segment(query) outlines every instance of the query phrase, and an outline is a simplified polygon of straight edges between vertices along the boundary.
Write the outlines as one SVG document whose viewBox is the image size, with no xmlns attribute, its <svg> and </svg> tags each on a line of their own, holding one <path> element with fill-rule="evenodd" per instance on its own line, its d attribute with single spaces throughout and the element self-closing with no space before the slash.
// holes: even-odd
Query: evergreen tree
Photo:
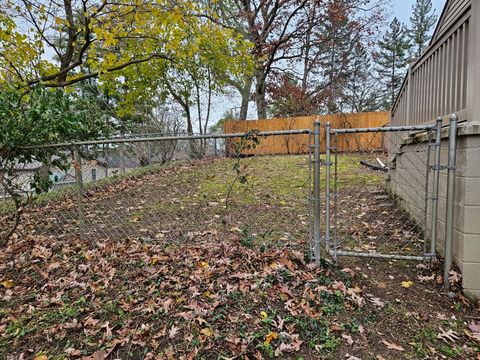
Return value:
<svg viewBox="0 0 480 360">
<path fill-rule="evenodd" d="M 408 56 L 411 46 L 406 31 L 405 26 L 395 17 L 387 31 L 379 42 L 379 51 L 377 54 L 376 59 L 380 80 L 384 86 L 386 94 L 382 107 L 385 109 L 390 109 L 399 90 L 406 72 L 409 57 Z"/>
<path fill-rule="evenodd" d="M 336 113 L 342 111 L 340 106 L 345 86 L 350 76 L 350 65 L 353 59 L 352 51 L 358 42 L 358 32 L 347 8 L 339 5 L 336 1 L 330 1 L 326 13 L 325 19 L 323 23 L 320 27 L 319 46 L 319 53 L 317 63 L 319 67 L 319 73 L 321 80 L 319 84 L 323 91 L 324 102 L 327 113 Z"/>
<path fill-rule="evenodd" d="M 408 35 L 414 47 L 415 52 L 415 56 L 419 57 L 422 53 L 422 49 L 426 46 L 430 37 L 430 33 L 437 20 L 437 16 L 434 10 L 432 11 L 432 0 L 416 0 L 416 3 L 412 7 L 412 14 L 410 18 L 411 24 L 411 29 L 408 30 Z"/>
<path fill-rule="evenodd" d="M 379 101 L 381 96 L 381 90 L 378 84 L 378 80 L 372 76 L 373 70 L 371 55 L 368 53 L 367 48 L 363 43 L 359 42 L 355 47 L 352 53 L 353 59 L 349 68 L 350 75 L 344 90 L 343 100 L 350 112 L 357 112 L 374 111 L 379 109 L 380 105 Z"/>
</svg>

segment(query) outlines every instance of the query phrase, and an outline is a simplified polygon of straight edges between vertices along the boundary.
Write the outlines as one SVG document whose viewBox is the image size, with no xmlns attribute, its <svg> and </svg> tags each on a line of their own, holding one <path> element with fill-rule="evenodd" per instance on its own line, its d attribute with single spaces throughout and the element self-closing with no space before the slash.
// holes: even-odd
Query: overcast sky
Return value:
<svg viewBox="0 0 480 360">
<path fill-rule="evenodd" d="M 399 20 L 407 24 L 410 23 L 409 19 L 411 12 L 412 5 L 414 4 L 415 0 L 392 0 L 392 16 L 398 16 Z M 446 0 L 432 0 L 433 6 L 438 16 L 440 15 Z"/>
</svg>

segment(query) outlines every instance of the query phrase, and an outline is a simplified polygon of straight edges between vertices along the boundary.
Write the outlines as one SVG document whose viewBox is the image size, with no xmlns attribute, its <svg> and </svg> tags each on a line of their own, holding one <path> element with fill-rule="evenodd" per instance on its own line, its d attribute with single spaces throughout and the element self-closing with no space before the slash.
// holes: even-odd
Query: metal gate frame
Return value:
<svg viewBox="0 0 480 360">
<path fill-rule="evenodd" d="M 325 224 L 324 237 L 321 236 L 320 221 L 320 138 L 320 122 L 315 122 L 314 131 L 314 202 L 314 258 L 316 263 L 320 264 L 321 248 L 323 243 L 326 255 L 332 256 L 335 260 L 339 256 L 348 256 L 372 258 L 426 261 L 436 261 L 436 255 L 438 207 L 439 185 L 440 170 L 447 169 L 447 193 L 445 242 L 444 285 L 448 287 L 448 274 L 451 268 L 452 256 L 453 221 L 455 182 L 457 125 L 458 119 L 457 114 L 451 114 L 449 122 L 448 165 L 443 167 L 440 162 L 440 155 L 442 135 L 442 119 L 438 118 L 434 124 L 408 126 L 390 126 L 375 128 L 362 128 L 332 129 L 330 122 L 325 125 L 325 212 Z M 434 133 L 434 143 L 429 139 L 428 147 L 426 176 L 424 242 L 430 241 L 429 252 L 425 244 L 425 253 L 421 256 L 394 254 L 374 253 L 338 250 L 332 247 L 332 238 L 331 229 L 333 220 L 330 207 L 330 200 L 336 201 L 336 188 L 332 195 L 330 187 L 332 176 L 331 166 L 334 166 L 334 176 L 336 181 L 337 173 L 336 168 L 337 164 L 336 151 L 333 163 L 331 152 L 336 150 L 331 143 L 332 135 L 360 133 L 370 133 L 372 132 L 414 132 L 415 135 L 423 132 Z M 432 214 L 431 229 L 427 228 L 427 208 L 429 199 L 431 202 Z M 433 170 L 433 183 L 432 196 L 429 198 L 428 184 L 430 170 Z M 434 154 L 433 165 L 430 165 L 430 146 L 434 146 Z M 428 238 L 428 230 L 430 230 L 430 237 Z"/>
<path fill-rule="evenodd" d="M 359 133 L 376 133 L 380 132 L 384 133 L 395 132 L 427 132 L 427 141 L 430 141 L 430 134 L 434 131 L 436 132 L 435 153 L 435 160 L 440 159 L 440 151 L 441 129 L 437 124 L 430 125 L 369 128 L 332 129 L 330 124 L 326 124 L 326 170 L 325 201 L 326 205 L 325 210 L 326 214 L 325 237 L 325 243 L 328 253 L 336 259 L 339 256 L 348 256 L 365 257 L 389 259 L 414 260 L 421 261 L 434 257 L 436 253 L 426 252 L 421 256 L 395 254 L 375 253 L 337 250 L 337 238 L 332 245 L 331 228 L 332 221 L 335 221 L 336 213 L 332 219 L 330 208 L 330 201 L 332 198 L 332 193 L 330 187 L 331 177 L 331 166 L 335 167 L 334 174 L 334 182 L 336 188 L 337 178 L 337 152 L 335 152 L 335 160 L 332 164 L 331 157 L 331 151 L 337 150 L 331 144 L 331 139 L 332 135 Z M 431 143 L 427 142 L 428 151 L 427 153 L 426 176 L 425 202 L 424 213 L 424 220 L 427 216 L 428 192 L 428 182 L 430 163 L 429 155 L 430 151 Z M 440 164 L 436 162 L 433 167 L 434 171 L 434 188 L 438 189 L 438 183 Z M 425 220 L 424 241 L 427 241 L 426 237 L 427 233 L 427 225 Z M 333 193 L 333 201 L 336 202 L 337 198 L 337 194 L 335 190 Z M 433 204 L 438 202 L 437 196 L 431 198 Z M 436 233 L 434 238 L 432 235 L 432 247 L 436 240 Z M 438 217 L 436 213 L 432 211 L 434 218 Z M 435 206 L 435 211 L 437 211 L 438 206 Z"/>
</svg>

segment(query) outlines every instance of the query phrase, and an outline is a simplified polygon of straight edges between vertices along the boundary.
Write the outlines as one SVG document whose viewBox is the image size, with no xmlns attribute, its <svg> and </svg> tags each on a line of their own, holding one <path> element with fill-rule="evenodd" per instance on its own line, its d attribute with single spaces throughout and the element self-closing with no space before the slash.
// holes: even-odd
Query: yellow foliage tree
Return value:
<svg viewBox="0 0 480 360">
<path fill-rule="evenodd" d="M 184 64 L 196 56 L 200 56 L 200 61 L 211 62 L 210 56 L 216 56 L 215 62 L 220 68 L 229 61 L 228 57 L 234 52 L 248 59 L 248 43 L 237 34 L 213 21 L 215 15 L 206 1 L 192 2 L 188 0 L 120 0 L 116 2 L 87 0 L 0 0 L 0 82 L 11 82 L 29 88 L 40 84 L 47 87 L 64 87 L 92 78 L 103 80 L 124 79 L 126 69 L 134 65 L 149 77 L 148 70 L 166 68 L 164 64 Z M 141 67 L 147 63 L 155 66 Z M 232 51 L 225 52 L 225 47 Z M 216 47 L 219 51 L 211 51 Z"/>
</svg>

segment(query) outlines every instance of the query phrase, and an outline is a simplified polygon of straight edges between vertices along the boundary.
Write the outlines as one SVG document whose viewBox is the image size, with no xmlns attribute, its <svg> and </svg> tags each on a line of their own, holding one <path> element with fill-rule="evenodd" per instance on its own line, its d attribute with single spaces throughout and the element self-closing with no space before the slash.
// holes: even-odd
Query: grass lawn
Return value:
<svg viewBox="0 0 480 360">
<path fill-rule="evenodd" d="M 480 318 L 476 306 L 461 295 L 454 272 L 455 293 L 447 294 L 441 287 L 441 267 L 409 262 L 343 258 L 337 264 L 327 260 L 320 268 L 311 265 L 307 251 L 310 234 L 308 187 L 309 172 L 307 155 L 243 158 L 239 165 L 248 182 L 235 181 L 234 160 L 209 160 L 177 164 L 109 181 L 87 189 L 85 203 L 87 236 L 83 240 L 78 237 L 77 210 L 73 194 L 62 197 L 51 194 L 26 213 L 20 230 L 0 255 L 0 359 L 68 359 L 264 359 L 268 358 L 307 359 L 474 359 L 480 350 Z M 384 175 L 358 166 L 359 154 L 339 158 L 339 192 L 341 199 L 338 232 L 355 240 L 358 234 L 367 234 L 371 240 L 367 245 L 384 249 L 386 236 L 396 241 L 392 248 L 414 252 L 419 235 L 408 220 L 397 222 L 391 220 L 401 218 L 401 210 L 386 210 L 370 200 L 364 190 L 382 184 Z"/>
</svg>

